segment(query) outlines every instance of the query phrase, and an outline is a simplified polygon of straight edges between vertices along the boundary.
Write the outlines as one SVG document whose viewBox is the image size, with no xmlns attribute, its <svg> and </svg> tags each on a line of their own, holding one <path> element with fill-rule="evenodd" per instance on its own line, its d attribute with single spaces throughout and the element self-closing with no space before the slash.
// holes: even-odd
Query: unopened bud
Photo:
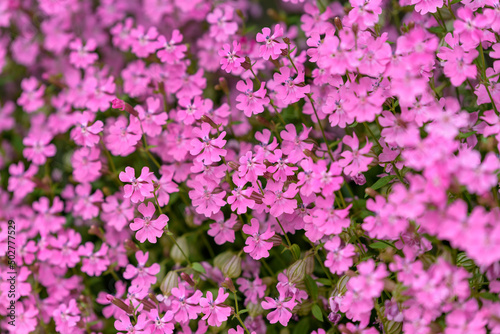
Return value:
<svg viewBox="0 0 500 334">
<path fill-rule="evenodd" d="M 128 239 L 127 238 L 124 242 L 124 246 L 126 250 L 130 250 L 134 252 L 137 252 L 139 249 L 136 244 L 132 241 Z"/>
<path fill-rule="evenodd" d="M 95 225 L 92 225 L 89 229 L 88 233 L 91 235 L 95 235 L 100 238 L 104 240 L 105 237 L 103 232 L 100 228 Z"/>
<path fill-rule="evenodd" d="M 159 303 L 158 299 L 157 299 L 155 294 L 151 293 L 148 294 L 148 295 L 151 300 L 157 305 L 159 304 Z"/>
<path fill-rule="evenodd" d="M 228 164 L 229 167 L 236 171 L 239 169 L 240 164 L 234 161 L 229 161 Z"/>
<path fill-rule="evenodd" d="M 276 234 L 270 238 L 266 241 L 269 241 L 273 243 L 273 247 L 277 247 L 281 245 L 282 245 L 283 241 L 281 236 Z"/>
<path fill-rule="evenodd" d="M 229 94 L 229 90 L 228 86 L 227 81 L 224 77 L 220 77 L 219 80 L 219 85 L 221 89 L 226 95 Z"/>
<path fill-rule="evenodd" d="M 232 278 L 226 277 L 223 283 L 222 282 L 222 286 L 226 288 L 230 291 L 234 293 L 236 290 L 234 285 L 231 279 Z"/>
<path fill-rule="evenodd" d="M 365 189 L 365 193 L 369 196 L 375 198 L 378 194 L 375 190 L 369 187 Z"/>
<path fill-rule="evenodd" d="M 306 273 L 306 263 L 304 259 L 299 259 L 289 266 L 287 270 L 287 276 L 290 283 L 292 283 L 296 284 L 303 281 L 305 277 Z"/>
<path fill-rule="evenodd" d="M 250 58 L 247 56 L 246 55 L 245 60 L 241 65 L 245 70 L 248 70 L 252 68 L 250 67 L 252 67 Z"/>
<path fill-rule="evenodd" d="M 231 251 L 227 251 L 217 255 L 214 259 L 214 266 L 222 270 L 222 268 L 227 261 L 233 256 L 233 253 Z"/>
<path fill-rule="evenodd" d="M 187 260 L 185 256 L 189 256 L 189 250 L 187 241 L 185 237 L 179 237 L 181 238 L 177 238 L 176 242 L 173 246 L 170 253 L 170 257 L 177 263 L 182 263 Z"/>
<path fill-rule="evenodd" d="M 407 26 L 408 26 L 409 31 L 410 30 L 414 28 L 415 27 L 415 23 L 414 21 L 410 21 Z"/>
<path fill-rule="evenodd" d="M 240 257 L 236 255 L 232 255 L 222 266 L 221 270 L 225 277 L 232 278 L 236 278 L 240 276 L 241 274 L 241 259 Z"/>
<path fill-rule="evenodd" d="M 344 275 L 338 280 L 336 288 L 334 292 L 335 293 L 343 295 L 347 290 L 346 284 L 350 279 L 351 277 L 347 275 Z"/>
<path fill-rule="evenodd" d="M 250 302 L 246 307 L 248 309 L 250 318 L 251 317 L 254 318 L 263 313 L 264 309 L 262 308 L 261 303 L 254 304 Z"/>
<path fill-rule="evenodd" d="M 266 119 L 263 117 L 259 115 L 258 115 L 254 117 L 256 118 L 256 120 L 261 124 L 267 127 L 268 128 L 273 128 L 272 124 Z"/>
<path fill-rule="evenodd" d="M 281 49 L 281 55 L 286 57 L 288 54 L 288 50 L 286 49 Z"/>
<path fill-rule="evenodd" d="M 201 121 L 205 122 L 209 124 L 215 129 L 217 130 L 219 127 L 211 118 L 205 115 L 204 114 L 201 118 Z"/>
<path fill-rule="evenodd" d="M 284 43 L 286 44 L 290 44 L 290 39 L 288 37 L 284 37 L 283 40 Z"/>
<path fill-rule="evenodd" d="M 311 151 L 307 149 L 304 149 L 303 151 L 304 155 L 305 155 L 310 158 L 313 159 L 313 160 L 315 163 L 318 159 L 315 154 Z"/>
<path fill-rule="evenodd" d="M 171 294 L 171 289 L 175 287 L 178 287 L 178 281 L 179 277 L 177 273 L 174 271 L 170 271 L 164 278 L 162 281 L 160 287 L 161 292 L 162 291 L 163 295 L 167 296 Z"/>
<path fill-rule="evenodd" d="M 115 99 L 111 101 L 112 103 L 112 107 L 113 109 L 117 109 L 122 111 L 124 110 L 130 114 L 136 117 L 138 117 L 138 113 L 131 105 L 124 101 L 119 99 Z"/>
<path fill-rule="evenodd" d="M 334 24 L 337 30 L 339 31 L 343 29 L 343 27 L 341 19 L 338 16 L 334 18 Z"/>
<path fill-rule="evenodd" d="M 402 333 L 402 328 L 403 324 L 402 322 L 390 321 L 386 321 L 385 324 L 384 332 L 387 334 L 397 334 Z"/>
<path fill-rule="evenodd" d="M 243 13 L 240 9 L 236 9 L 235 11 L 239 18 L 240 17 L 243 21 L 244 19 L 245 18 Z"/>
<path fill-rule="evenodd" d="M 183 280 L 191 286 L 194 287 L 196 285 L 194 281 L 192 279 L 187 273 L 183 272 L 180 275 L 181 279 Z"/>
<path fill-rule="evenodd" d="M 157 307 L 153 302 L 147 299 L 147 297 L 143 299 L 139 299 L 142 303 L 143 304 L 143 308 L 145 311 L 149 311 L 153 309 L 156 309 Z"/>
<path fill-rule="evenodd" d="M 357 23 L 353 23 L 352 26 L 352 30 L 355 36 L 357 36 L 357 35 L 359 31 L 359 27 Z"/>
<path fill-rule="evenodd" d="M 132 314 L 133 312 L 133 308 L 129 305 L 128 305 L 120 299 L 116 298 L 113 296 L 108 294 L 106 297 L 109 302 L 110 302 L 124 311 L 128 314 Z"/>
</svg>

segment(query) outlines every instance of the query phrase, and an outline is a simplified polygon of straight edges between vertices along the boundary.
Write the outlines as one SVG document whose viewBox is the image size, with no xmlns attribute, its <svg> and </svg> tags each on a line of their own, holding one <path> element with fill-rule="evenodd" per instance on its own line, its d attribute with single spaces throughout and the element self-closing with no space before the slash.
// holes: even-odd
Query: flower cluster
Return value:
<svg viewBox="0 0 500 334">
<path fill-rule="evenodd" d="M 246 0 L 70 0 L 0 1 L 0 270 L 0 304 L 16 304 L 16 327 L 10 325 L 7 308 L 1 308 L 0 332 L 26 333 L 258 334 L 285 332 L 324 334 L 420 333 L 473 334 L 500 333 L 500 6 L 497 0 L 342 0 L 279 0 L 275 2 Z M 12 243 L 7 232 L 9 220 L 15 221 L 16 292 L 10 294 L 7 265 Z"/>
</svg>

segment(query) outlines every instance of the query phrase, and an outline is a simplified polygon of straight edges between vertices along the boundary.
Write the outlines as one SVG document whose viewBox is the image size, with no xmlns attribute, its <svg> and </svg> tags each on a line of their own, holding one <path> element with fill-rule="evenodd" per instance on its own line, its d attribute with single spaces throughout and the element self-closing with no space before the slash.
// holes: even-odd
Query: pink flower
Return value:
<svg viewBox="0 0 500 334">
<path fill-rule="evenodd" d="M 145 290 L 149 289 L 149 286 L 153 284 L 158 280 L 156 276 L 160 270 L 160 265 L 157 263 L 155 263 L 149 267 L 145 267 L 147 260 L 148 260 L 149 252 L 138 251 L 135 255 L 138 262 L 137 268 L 130 264 L 127 265 L 123 274 L 123 278 L 130 280 L 132 285 L 137 285 L 141 290 Z"/>
<path fill-rule="evenodd" d="M 142 243 L 144 243 L 146 239 L 151 243 L 156 243 L 157 239 L 162 236 L 164 227 L 166 226 L 169 220 L 166 215 L 162 214 L 156 219 L 152 219 L 155 212 L 155 207 L 153 203 L 149 202 L 147 206 L 143 203 L 140 204 L 138 208 L 139 212 L 143 214 L 144 218 L 135 218 L 133 223 L 129 224 L 132 231 L 137 231 L 136 238 Z"/>
<path fill-rule="evenodd" d="M 279 298 L 273 299 L 269 297 L 265 297 L 265 301 L 260 302 L 262 306 L 265 310 L 276 309 L 267 315 L 267 319 L 269 320 L 271 324 L 277 323 L 279 321 L 281 325 L 286 326 L 291 318 L 292 316 L 292 309 L 298 304 L 293 298 L 288 301 L 284 294 L 280 290 Z"/>
<path fill-rule="evenodd" d="M 242 189 L 247 184 L 247 180 L 239 178 L 236 174 L 233 174 L 233 182 L 235 186 L 230 195 L 227 199 L 228 204 L 231 204 L 231 210 L 235 211 L 239 214 L 243 214 L 247 212 L 247 209 L 251 209 L 255 206 L 255 201 L 250 198 L 251 194 L 252 194 L 253 190 L 252 188 Z"/>
<path fill-rule="evenodd" d="M 281 54 L 281 50 L 287 48 L 286 44 L 277 40 L 279 37 L 283 36 L 283 30 L 279 24 L 276 24 L 274 29 L 275 33 L 271 35 L 271 29 L 267 28 L 263 28 L 261 33 L 257 33 L 256 37 L 256 41 L 265 44 L 260 46 L 259 56 L 266 60 L 270 59 L 277 59 Z"/>
<path fill-rule="evenodd" d="M 73 128 L 70 134 L 72 140 L 74 140 L 76 144 L 84 146 L 92 147 L 98 143 L 100 139 L 99 134 L 103 129 L 103 122 L 98 120 L 91 125 L 88 124 L 94 121 L 95 118 L 95 114 L 88 112 L 81 113 L 74 114 L 75 122 L 75 128 Z"/>
<path fill-rule="evenodd" d="M 169 334 L 173 333 L 174 328 L 174 324 L 170 322 L 173 318 L 174 315 L 172 311 L 167 311 L 161 318 L 157 309 L 153 309 L 148 312 L 149 321 L 148 319 L 149 324 L 145 327 L 147 332 L 153 334 Z"/>
<path fill-rule="evenodd" d="M 23 151 L 23 155 L 28 161 L 32 161 L 36 165 L 42 165 L 46 162 L 48 157 L 53 157 L 56 153 L 56 146 L 50 143 L 53 137 L 50 133 L 46 132 L 38 132 L 36 133 L 29 133 L 28 137 L 23 139 L 23 144 L 26 146 Z"/>
<path fill-rule="evenodd" d="M 231 214 L 230 218 L 226 221 L 222 212 L 218 212 L 213 218 L 215 221 L 214 223 L 210 224 L 210 228 L 207 233 L 214 238 L 215 244 L 221 245 L 227 242 L 233 243 L 235 240 L 235 232 L 233 227 L 237 222 L 237 217 L 235 214 Z"/>
<path fill-rule="evenodd" d="M 273 174 L 273 179 L 277 181 L 283 182 L 287 181 L 288 176 L 291 176 L 295 174 L 294 172 L 299 168 L 289 165 L 290 163 L 289 159 L 283 157 L 283 153 L 281 149 L 276 149 L 273 154 L 268 155 L 268 161 L 275 164 L 268 167 L 266 171 Z M 284 147 L 287 147 L 286 143 Z"/>
<path fill-rule="evenodd" d="M 243 178 L 249 182 L 253 182 L 257 181 L 258 177 L 265 174 L 266 170 L 266 166 L 263 164 L 258 162 L 257 158 L 253 156 L 252 152 L 248 151 L 244 156 L 240 157 L 239 161 L 240 165 L 238 169 L 239 173 L 239 177 Z"/>
<path fill-rule="evenodd" d="M 259 277 L 251 280 L 240 277 L 236 281 L 237 284 L 240 285 L 239 289 L 245 296 L 245 300 L 244 305 L 247 305 L 249 303 L 257 304 L 259 300 L 263 298 L 265 294 L 267 287 Z"/>
<path fill-rule="evenodd" d="M 155 53 L 159 46 L 156 40 L 158 33 L 156 27 L 152 26 L 146 31 L 145 27 L 141 25 L 138 25 L 137 28 L 132 29 L 130 33 L 130 37 L 132 38 L 132 51 L 137 57 L 142 58 L 147 58 L 150 54 Z"/>
<path fill-rule="evenodd" d="M 216 7 L 213 12 L 207 15 L 207 22 L 211 24 L 209 32 L 211 37 L 217 41 L 222 42 L 226 41 L 229 37 L 235 34 L 238 29 L 238 26 L 236 22 L 232 22 L 234 14 L 234 10 L 232 6 L 227 5 L 225 6 Z"/>
<path fill-rule="evenodd" d="M 241 64 L 246 60 L 242 57 L 236 54 L 241 50 L 241 46 L 237 41 L 233 41 L 233 51 L 230 50 L 230 44 L 224 44 L 222 50 L 219 50 L 218 54 L 221 57 L 220 62 L 222 70 L 224 70 L 228 73 L 231 73 L 231 71 L 241 68 Z"/>
<path fill-rule="evenodd" d="M 79 320 L 81 319 L 80 314 L 81 313 L 78 307 L 75 299 L 71 299 L 68 304 L 61 304 L 58 308 L 53 311 L 52 315 L 54 319 L 56 326 L 56 332 L 63 334 L 67 334 L 74 333 L 74 330 Z"/>
<path fill-rule="evenodd" d="M 137 110 L 139 118 L 141 122 L 142 129 L 147 136 L 155 137 L 161 134 L 162 130 L 162 126 L 166 124 L 168 118 L 168 114 L 160 108 L 160 100 L 149 96 L 146 100 L 147 108 L 144 108 L 140 105 L 138 105 L 134 108 Z"/>
<path fill-rule="evenodd" d="M 43 96 L 46 88 L 43 84 L 38 87 L 39 81 L 35 77 L 31 77 L 22 80 L 21 87 L 23 91 L 21 95 L 17 101 L 18 105 L 22 107 L 26 112 L 31 113 L 36 111 L 41 108 L 44 104 Z"/>
<path fill-rule="evenodd" d="M 353 245 L 349 244 L 342 246 L 342 241 L 339 236 L 335 236 L 325 243 L 325 249 L 328 250 L 325 265 L 332 273 L 341 275 L 349 269 L 353 264 L 353 258 L 355 255 L 355 249 Z"/>
<path fill-rule="evenodd" d="M 264 107 L 268 105 L 271 100 L 266 96 L 267 92 L 265 88 L 265 82 L 262 82 L 258 90 L 255 92 L 253 88 L 254 84 L 249 78 L 244 81 L 238 81 L 236 85 L 237 90 L 243 93 L 238 95 L 235 100 L 239 102 L 236 106 L 236 108 L 243 111 L 246 117 L 250 117 L 254 114 L 258 114 L 264 112 Z"/>
<path fill-rule="evenodd" d="M 196 208 L 196 212 L 203 214 L 207 217 L 209 217 L 213 214 L 217 213 L 226 203 L 224 199 L 226 192 L 221 190 L 215 182 L 207 180 L 201 176 L 197 176 L 194 180 L 189 180 L 186 184 L 194 190 L 189 191 L 189 197 L 191 198 L 193 206 Z"/>
<path fill-rule="evenodd" d="M 207 293 L 207 297 L 200 298 L 200 305 L 204 314 L 202 320 L 207 320 L 208 325 L 213 326 L 220 326 L 223 322 L 227 320 L 231 313 L 231 308 L 227 306 L 220 306 L 227 298 L 229 295 L 229 293 L 224 293 L 224 288 L 219 288 L 218 295 L 214 302 L 212 293 L 209 290 Z"/>
<path fill-rule="evenodd" d="M 422 15 L 429 13 L 436 13 L 438 8 L 441 8 L 443 5 L 443 0 L 411 0 L 410 3 L 415 6 L 415 10 L 418 12 Z"/>
<path fill-rule="evenodd" d="M 245 242 L 246 246 L 242 249 L 251 256 L 254 260 L 258 260 L 262 258 L 267 258 L 269 255 L 269 251 L 273 246 L 273 242 L 265 242 L 275 234 L 275 232 L 271 230 L 270 225 L 267 226 L 267 230 L 263 233 L 259 233 L 260 228 L 260 224 L 258 220 L 252 217 L 251 221 L 251 225 L 243 225 L 243 232 L 249 236 Z"/>
<path fill-rule="evenodd" d="M 476 66 L 472 63 L 478 56 L 479 54 L 477 50 L 473 49 L 466 51 L 463 46 L 458 44 L 458 37 L 452 37 L 451 33 L 448 33 L 445 40 L 451 48 L 441 47 L 437 56 L 446 61 L 443 66 L 445 75 L 450 78 L 452 84 L 457 87 L 461 85 L 466 80 L 475 78 L 477 71 Z"/>
<path fill-rule="evenodd" d="M 223 148 L 226 142 L 227 141 L 223 139 L 227 133 L 223 130 L 216 139 L 210 138 L 210 132 L 212 128 L 210 124 L 206 123 L 202 123 L 200 128 L 193 128 L 193 135 L 198 139 L 191 139 L 191 145 L 192 147 L 190 151 L 191 154 L 197 156 L 196 159 L 203 161 L 203 163 L 208 164 L 221 161 L 221 156 L 225 156 L 227 151 Z"/>
<path fill-rule="evenodd" d="M 201 306 L 198 306 L 201 296 L 202 298 L 203 293 L 199 290 L 194 291 L 194 293 L 188 292 L 183 284 L 179 284 L 179 286 L 172 288 L 171 293 L 173 297 L 172 304 L 172 311 L 173 311 L 175 320 L 181 323 L 187 323 L 191 319 L 198 319 L 198 314 L 202 312 Z"/>
<path fill-rule="evenodd" d="M 84 46 L 81 39 L 77 38 L 69 44 L 69 47 L 72 51 L 69 56 L 69 62 L 76 67 L 84 69 L 88 67 L 94 63 L 98 59 L 98 55 L 94 52 L 97 46 L 95 40 L 91 38 L 87 40 L 86 46 Z"/>
<path fill-rule="evenodd" d="M 86 273 L 90 276 L 100 276 L 103 272 L 107 270 L 108 266 L 110 265 L 110 261 L 108 256 L 108 252 L 109 246 L 105 243 L 102 244 L 100 250 L 94 253 L 94 244 L 91 242 L 87 242 L 86 244 L 79 247 L 78 251 L 79 255 L 83 257 L 81 270 Z"/>
<path fill-rule="evenodd" d="M 339 161 L 340 166 L 344 167 L 344 173 L 347 175 L 354 176 L 362 172 L 368 171 L 368 167 L 369 163 L 374 159 L 365 155 L 369 152 L 373 144 L 367 141 L 367 144 L 361 149 L 359 149 L 359 140 L 354 132 L 352 137 L 347 135 L 343 138 L 343 142 L 350 147 L 351 147 L 352 151 L 345 151 L 340 155 L 344 158 Z"/>
<path fill-rule="evenodd" d="M 131 167 L 126 167 L 124 172 L 119 173 L 119 179 L 123 182 L 130 182 L 131 184 L 124 185 L 124 198 L 130 198 L 133 203 L 142 202 L 146 198 L 151 198 L 153 195 L 154 187 L 151 182 L 152 172 L 149 172 L 149 167 L 143 167 L 141 171 L 141 175 L 137 178 L 135 176 L 135 170 Z"/>
<path fill-rule="evenodd" d="M 147 323 L 147 317 L 145 313 L 140 313 L 137 318 L 137 323 L 133 326 L 131 322 L 129 316 L 124 314 L 120 315 L 119 319 L 114 322 L 115 329 L 119 331 L 124 331 L 128 334 L 144 333 L 143 329 L 146 327 Z"/>
<path fill-rule="evenodd" d="M 295 78 L 292 78 L 291 71 L 289 67 L 284 66 L 280 68 L 280 73 L 275 73 L 274 78 L 275 82 L 282 84 L 275 87 L 276 94 L 276 98 L 282 101 L 286 105 L 294 103 L 305 97 L 306 94 L 310 93 L 310 85 L 304 85 L 304 72 L 300 71 Z"/>
<path fill-rule="evenodd" d="M 73 175 L 76 181 L 81 182 L 93 182 L 98 179 L 101 175 L 101 170 L 102 164 L 99 160 L 100 156 L 100 151 L 95 147 L 90 148 L 84 147 L 75 151 L 71 159 L 72 164 L 74 169 L 73 171 Z"/>
<path fill-rule="evenodd" d="M 275 182 L 269 180 L 266 186 L 266 191 L 264 196 L 263 203 L 270 206 L 270 214 L 275 217 L 279 217 L 284 213 L 292 214 L 297 206 L 297 200 L 293 198 L 298 192 L 297 185 L 293 183 L 290 184 L 286 190 L 284 190 L 284 184 Z"/>
<path fill-rule="evenodd" d="M 157 53 L 159 59 L 163 62 L 169 64 L 175 64 L 184 58 L 185 54 L 187 50 L 187 46 L 183 44 L 179 44 L 183 41 L 183 36 L 178 29 L 174 29 L 170 41 L 167 41 L 165 37 L 161 34 L 158 38 L 158 45 L 159 49 Z"/>
<path fill-rule="evenodd" d="M 280 135 L 283 140 L 281 147 L 284 154 L 288 155 L 288 160 L 293 163 L 297 163 L 305 157 L 303 150 L 310 150 L 314 147 L 312 143 L 306 143 L 305 140 L 308 139 L 310 131 L 313 129 L 304 126 L 304 130 L 300 135 L 297 135 L 297 130 L 293 124 L 287 124 L 285 127 L 286 130 L 281 131 Z"/>
</svg>

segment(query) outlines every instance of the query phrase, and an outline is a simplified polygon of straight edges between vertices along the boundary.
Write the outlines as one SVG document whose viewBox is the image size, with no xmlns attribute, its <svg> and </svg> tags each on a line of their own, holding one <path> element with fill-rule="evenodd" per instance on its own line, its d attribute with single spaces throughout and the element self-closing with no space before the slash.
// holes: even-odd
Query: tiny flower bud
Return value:
<svg viewBox="0 0 500 334">
<path fill-rule="evenodd" d="M 376 191 L 369 187 L 365 189 L 365 193 L 369 196 L 374 198 L 379 194 Z"/>
<path fill-rule="evenodd" d="M 358 34 L 359 28 L 358 24 L 357 23 L 353 23 L 355 24 L 352 24 L 352 30 L 355 36 Z"/>
<path fill-rule="evenodd" d="M 229 90 L 228 86 L 227 81 L 224 77 L 220 77 L 219 80 L 219 84 L 221 89 L 225 94 L 229 94 Z"/>
<path fill-rule="evenodd" d="M 240 164 L 234 161 L 229 161 L 228 164 L 229 167 L 236 171 L 239 169 Z"/>
<path fill-rule="evenodd" d="M 105 237 L 103 231 L 95 225 L 92 225 L 89 229 L 88 233 L 92 235 L 95 235 L 100 238 L 104 240 Z"/>
<path fill-rule="evenodd" d="M 181 279 L 182 279 L 191 286 L 193 287 L 195 286 L 195 282 L 192 279 L 187 273 L 183 272 L 180 275 Z"/>
<path fill-rule="evenodd" d="M 214 259 L 214 266 L 222 270 L 222 268 L 227 261 L 233 256 L 233 253 L 231 251 L 227 251 L 217 255 Z"/>
<path fill-rule="evenodd" d="M 171 294 L 171 289 L 175 287 L 178 287 L 178 281 L 179 277 L 177 273 L 174 271 L 170 271 L 164 278 L 161 283 L 160 288 L 163 294 L 167 296 Z"/>
<path fill-rule="evenodd" d="M 211 125 L 214 129 L 218 129 L 219 127 L 212 119 L 205 115 L 204 114 L 201 118 L 201 121 L 205 122 Z"/>
<path fill-rule="evenodd" d="M 225 277 L 232 278 L 236 278 L 240 276 L 241 274 L 241 259 L 238 255 L 233 255 L 224 263 L 221 269 L 221 270 Z"/>
<path fill-rule="evenodd" d="M 261 124 L 269 128 L 273 128 L 272 124 L 266 119 L 263 117 L 259 115 L 255 116 L 256 120 Z"/>
<path fill-rule="evenodd" d="M 282 49 L 281 51 L 281 55 L 286 57 L 288 54 L 288 50 L 286 49 Z"/>
<path fill-rule="evenodd" d="M 305 155 L 310 158 L 313 159 L 314 162 L 318 161 L 318 159 L 315 154 L 311 151 L 307 149 L 304 149 L 303 151 L 304 155 Z"/>
<path fill-rule="evenodd" d="M 106 297 L 108 301 L 123 310 L 128 314 L 132 314 L 133 313 L 133 309 L 132 307 L 128 305 L 120 299 L 116 298 L 113 296 L 108 294 Z"/>
<path fill-rule="evenodd" d="M 112 107 L 113 109 L 117 109 L 122 111 L 124 110 L 130 114 L 136 117 L 138 117 L 138 112 L 129 104 L 122 100 L 118 99 L 114 99 L 113 101 L 112 99 Z"/>
<path fill-rule="evenodd" d="M 287 272 L 287 276 L 290 283 L 292 283 L 296 284 L 303 281 L 305 277 L 306 271 L 306 263 L 304 259 L 296 260 L 293 264 L 288 267 Z"/>
<path fill-rule="evenodd" d="M 337 30 L 339 31 L 343 29 L 343 26 L 340 18 L 338 16 L 334 18 L 334 24 Z"/>
<path fill-rule="evenodd" d="M 245 19 L 243 18 L 245 18 L 243 13 L 240 9 L 236 9 L 236 13 L 238 16 L 239 17 L 243 20 Z"/>
<path fill-rule="evenodd" d="M 260 302 L 256 304 L 254 304 L 250 302 L 246 307 L 248 309 L 250 317 L 254 318 L 263 313 L 264 310 L 263 309 Z"/>
<path fill-rule="evenodd" d="M 246 55 L 245 60 L 241 65 L 245 70 L 248 70 L 252 68 L 250 67 L 252 67 L 250 58 L 247 56 Z"/>
<path fill-rule="evenodd" d="M 189 256 L 189 250 L 187 241 L 185 237 L 181 237 L 176 240 L 177 243 L 173 245 L 170 253 L 170 257 L 178 264 L 182 263 L 187 260 L 185 256 Z M 181 249 L 178 248 L 180 247 Z"/>
<path fill-rule="evenodd" d="M 146 311 L 149 311 L 156 308 L 157 307 L 154 303 L 147 299 L 147 297 L 139 300 L 141 301 L 143 305 L 143 309 Z"/>
<path fill-rule="evenodd" d="M 134 252 L 134 253 L 138 251 L 139 249 L 134 242 L 128 239 L 127 238 L 124 242 L 124 246 L 126 250 L 129 250 Z"/>
<path fill-rule="evenodd" d="M 234 285 L 232 281 L 229 277 L 226 277 L 223 283 L 222 282 L 222 286 L 226 288 L 230 291 L 234 293 L 236 290 Z"/>
<path fill-rule="evenodd" d="M 266 241 L 269 241 L 273 243 L 273 247 L 277 247 L 281 245 L 283 242 L 282 237 L 279 235 L 274 234 L 271 238 L 270 238 Z"/>
</svg>

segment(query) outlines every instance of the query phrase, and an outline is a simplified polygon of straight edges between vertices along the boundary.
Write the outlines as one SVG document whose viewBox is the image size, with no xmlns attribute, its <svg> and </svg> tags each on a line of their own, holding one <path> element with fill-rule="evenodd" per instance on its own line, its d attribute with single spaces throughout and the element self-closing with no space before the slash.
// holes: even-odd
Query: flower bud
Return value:
<svg viewBox="0 0 500 334">
<path fill-rule="evenodd" d="M 106 297 L 108 301 L 123 310 L 128 314 L 132 314 L 133 313 L 133 309 L 132 307 L 128 305 L 120 299 L 116 298 L 113 296 L 108 294 Z"/>
<path fill-rule="evenodd" d="M 333 292 L 335 293 L 344 295 L 347 290 L 346 284 L 350 279 L 351 277 L 347 275 L 343 275 L 339 280 L 337 283 L 336 291 Z"/>
<path fill-rule="evenodd" d="M 204 114 L 201 118 L 201 121 L 205 122 L 209 124 L 215 129 L 217 130 L 219 127 L 212 119 L 205 115 Z"/>
<path fill-rule="evenodd" d="M 263 313 L 264 310 L 263 309 L 261 305 L 261 303 L 254 304 L 250 302 L 246 307 L 248 309 L 250 318 L 251 317 L 254 318 Z"/>
<path fill-rule="evenodd" d="M 241 65 L 245 70 L 248 70 L 252 68 L 250 67 L 252 67 L 250 58 L 247 56 L 246 55 L 245 60 Z"/>
<path fill-rule="evenodd" d="M 177 263 L 179 264 L 185 261 L 187 261 L 186 260 L 185 256 L 189 256 L 189 250 L 187 241 L 185 237 L 181 237 L 176 240 L 177 244 L 174 244 L 172 248 L 170 253 L 170 257 Z"/>
<path fill-rule="evenodd" d="M 138 117 L 138 113 L 131 105 L 124 101 L 119 99 L 115 99 L 111 101 L 112 103 L 112 107 L 113 109 L 117 109 L 122 111 L 124 110 L 130 114 L 136 117 Z"/>
<path fill-rule="evenodd" d="M 104 240 L 105 238 L 103 231 L 95 225 L 92 225 L 89 229 L 88 233 L 91 235 L 95 235 L 100 238 Z"/>
<path fill-rule="evenodd" d="M 387 334 L 397 334 L 402 333 L 402 322 L 390 321 L 386 321 L 385 324 L 384 332 Z"/>
<path fill-rule="evenodd" d="M 135 243 L 132 241 L 128 239 L 127 238 L 124 242 L 124 246 L 126 250 L 130 250 L 134 252 L 134 253 L 138 251 L 139 250 Z"/>
<path fill-rule="evenodd" d="M 305 259 L 299 259 L 289 266 L 287 270 L 287 276 L 290 283 L 292 283 L 296 284 L 303 281 L 305 277 L 306 273 L 306 263 Z"/>
<path fill-rule="evenodd" d="M 267 127 L 268 128 L 273 128 L 273 126 L 268 120 L 263 117 L 259 115 L 258 115 L 254 117 L 256 118 L 256 120 L 261 124 Z"/>
<path fill-rule="evenodd" d="M 288 54 L 288 50 L 286 49 L 282 49 L 281 51 L 281 55 L 286 57 Z"/>
<path fill-rule="evenodd" d="M 153 302 L 147 299 L 149 297 L 147 297 L 143 299 L 139 299 L 142 303 L 143 304 L 143 308 L 146 312 L 152 310 L 152 309 L 156 309 L 157 307 Z"/>
<path fill-rule="evenodd" d="M 226 277 L 223 283 L 222 284 L 223 287 L 228 289 L 230 291 L 234 293 L 236 290 L 234 285 L 231 279 L 232 278 Z"/>
<path fill-rule="evenodd" d="M 358 24 L 357 23 L 353 23 L 352 26 L 352 30 L 355 36 L 358 34 L 359 28 Z"/>
<path fill-rule="evenodd" d="M 266 241 L 269 241 L 273 243 L 273 247 L 277 247 L 281 245 L 283 242 L 282 237 L 279 235 L 275 234 L 270 238 Z"/>
<path fill-rule="evenodd" d="M 227 81 L 224 77 L 220 77 L 219 80 L 219 86 L 221 89 L 226 95 L 229 94 L 229 90 L 228 86 Z"/>
<path fill-rule="evenodd" d="M 343 29 L 343 26 L 340 18 L 338 16 L 334 18 L 334 24 L 337 30 L 339 31 Z"/>
<path fill-rule="evenodd" d="M 369 187 L 365 189 L 365 193 L 369 196 L 375 198 L 378 194 L 375 190 Z"/>
<path fill-rule="evenodd" d="M 222 270 L 222 268 L 227 261 L 233 256 L 233 253 L 231 251 L 227 251 L 217 255 L 214 259 L 214 266 Z"/>
<path fill-rule="evenodd" d="M 182 279 L 191 286 L 194 287 L 196 285 L 194 281 L 192 279 L 187 273 L 183 272 L 180 275 L 181 279 Z"/>
<path fill-rule="evenodd" d="M 171 289 L 175 287 L 178 287 L 178 281 L 179 277 L 177 273 L 174 271 L 170 271 L 164 278 L 162 281 L 160 287 L 161 292 L 162 291 L 163 295 L 167 296 L 171 294 Z"/>
<path fill-rule="evenodd" d="M 240 257 L 236 255 L 232 255 L 223 265 L 221 269 L 221 270 L 225 277 L 232 278 L 236 278 L 240 276 L 241 274 L 241 262 L 242 262 Z"/>
<path fill-rule="evenodd" d="M 240 164 L 234 161 L 229 161 L 228 164 L 228 166 L 232 169 L 236 171 L 239 169 Z"/>
</svg>

